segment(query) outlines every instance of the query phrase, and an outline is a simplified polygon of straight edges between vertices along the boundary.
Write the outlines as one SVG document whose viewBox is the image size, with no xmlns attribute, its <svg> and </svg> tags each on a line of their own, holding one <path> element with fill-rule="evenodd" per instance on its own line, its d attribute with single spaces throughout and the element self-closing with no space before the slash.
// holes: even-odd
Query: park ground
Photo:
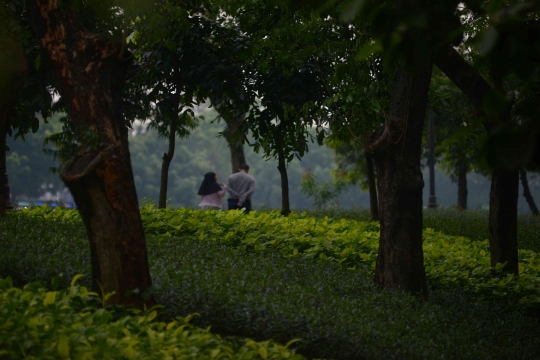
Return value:
<svg viewBox="0 0 540 360">
<path fill-rule="evenodd" d="M 126 309 L 106 307 L 106 296 L 89 297 L 84 288 L 90 286 L 90 257 L 84 228 L 77 211 L 43 207 L 14 212 L 1 219 L 3 232 L 0 244 L 0 277 L 11 279 L 2 281 L 0 313 L 5 325 L 0 331 L 0 353 L 42 357 L 96 358 L 108 352 L 119 358 L 160 358 L 185 356 L 189 358 L 294 358 L 377 359 L 382 358 L 525 359 L 540 358 L 540 262 L 539 219 L 529 216 L 519 217 L 520 277 L 516 278 L 491 269 L 489 263 L 487 212 L 441 209 L 424 211 L 424 259 L 430 292 L 427 302 L 399 292 L 383 291 L 372 283 L 380 229 L 377 223 L 369 222 L 369 212 L 361 210 L 326 210 L 294 213 L 286 218 L 273 211 L 257 211 L 250 213 L 201 211 L 183 208 L 163 210 L 147 204 L 140 209 L 146 234 L 154 297 L 161 306 L 154 311 L 134 314 Z M 29 284 L 24 291 L 14 289 Z M 77 274 L 84 275 L 72 283 Z"/>
</svg>

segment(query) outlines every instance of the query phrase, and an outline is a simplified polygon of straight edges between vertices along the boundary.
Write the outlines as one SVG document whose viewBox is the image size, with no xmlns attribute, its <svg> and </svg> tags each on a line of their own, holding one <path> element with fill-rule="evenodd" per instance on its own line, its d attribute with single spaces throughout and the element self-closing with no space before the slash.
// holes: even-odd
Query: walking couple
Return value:
<svg viewBox="0 0 540 360">
<path fill-rule="evenodd" d="M 239 172 L 230 175 L 226 184 L 217 182 L 217 175 L 213 172 L 207 172 L 197 194 L 202 197 L 198 207 L 203 210 L 212 209 L 222 209 L 222 200 L 226 191 L 229 192 L 228 205 L 228 210 L 237 209 L 244 209 L 247 214 L 251 209 L 251 196 L 255 189 L 255 179 L 249 174 L 249 166 L 246 164 L 241 164 L 239 168 Z"/>
</svg>

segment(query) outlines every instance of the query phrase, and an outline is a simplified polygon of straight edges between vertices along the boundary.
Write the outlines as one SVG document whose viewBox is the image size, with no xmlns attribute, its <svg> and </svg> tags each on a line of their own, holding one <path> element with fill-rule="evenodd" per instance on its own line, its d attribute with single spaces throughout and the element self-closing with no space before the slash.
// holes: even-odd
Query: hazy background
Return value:
<svg viewBox="0 0 540 360">
<path fill-rule="evenodd" d="M 231 172 L 230 157 L 225 139 L 216 137 L 224 127 L 224 123 L 211 122 L 217 114 L 212 110 L 202 110 L 201 114 L 205 119 L 188 139 L 178 140 L 174 158 L 169 169 L 169 205 L 186 207 L 196 207 L 200 197 L 196 194 L 205 172 L 212 171 L 218 173 L 218 181 L 225 182 Z M 57 161 L 43 152 L 43 137 L 61 130 L 61 124 L 54 118 L 47 124 L 42 124 L 37 133 L 26 136 L 26 140 L 8 138 L 9 148 L 7 166 L 12 195 L 12 200 L 32 200 L 68 196 L 58 175 L 50 172 L 49 167 L 58 166 Z M 138 198 L 150 198 L 157 202 L 159 191 L 160 172 L 163 153 L 167 151 L 167 143 L 165 139 L 160 139 L 155 131 L 138 126 L 131 131 L 129 141 Z M 302 161 L 295 159 L 288 167 L 291 208 L 296 209 L 314 208 L 312 202 L 306 195 L 300 193 L 300 182 L 305 169 L 309 168 L 317 177 L 319 181 L 332 181 L 331 170 L 335 169 L 332 150 L 314 143 Z M 245 144 L 245 151 L 251 174 L 257 180 L 257 188 L 252 200 L 254 208 L 266 207 L 279 208 L 281 204 L 280 179 L 276 161 L 263 159 L 262 155 L 254 153 L 252 148 Z M 488 208 L 490 183 L 486 178 L 477 174 L 468 174 L 469 208 Z M 447 206 L 455 205 L 457 198 L 457 185 L 452 183 L 441 171 L 436 170 L 436 193 L 438 205 Z M 358 186 L 352 186 L 339 197 L 339 206 L 345 208 L 358 207 L 369 208 L 368 193 L 360 190 Z M 531 191 L 538 204 L 540 200 L 540 182 L 538 178 L 529 176 Z M 518 209 L 519 213 L 530 213 L 529 208 L 522 194 L 521 185 Z M 424 173 L 424 204 L 428 203 L 428 169 Z"/>
</svg>

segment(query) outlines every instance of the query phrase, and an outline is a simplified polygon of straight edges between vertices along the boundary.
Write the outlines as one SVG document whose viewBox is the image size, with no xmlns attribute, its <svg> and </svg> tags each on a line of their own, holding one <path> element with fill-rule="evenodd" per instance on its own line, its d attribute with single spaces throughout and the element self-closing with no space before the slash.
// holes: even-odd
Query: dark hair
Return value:
<svg viewBox="0 0 540 360">
<path fill-rule="evenodd" d="M 243 169 L 244 170 L 249 171 L 249 166 L 246 164 L 240 164 L 239 169 Z"/>
<path fill-rule="evenodd" d="M 223 189 L 221 187 L 215 180 L 216 174 L 213 172 L 209 172 L 204 175 L 204 179 L 199 189 L 198 194 L 199 195 L 208 195 L 219 191 Z"/>
</svg>

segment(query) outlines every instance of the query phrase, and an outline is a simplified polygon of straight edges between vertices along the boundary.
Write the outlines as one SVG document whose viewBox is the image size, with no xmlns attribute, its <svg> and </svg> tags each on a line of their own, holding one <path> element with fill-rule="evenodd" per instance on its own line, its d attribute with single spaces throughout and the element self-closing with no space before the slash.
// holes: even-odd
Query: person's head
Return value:
<svg viewBox="0 0 540 360">
<path fill-rule="evenodd" d="M 199 189 L 198 194 L 201 195 L 206 195 L 211 194 L 217 192 L 221 190 L 221 188 L 219 184 L 217 184 L 217 177 L 215 173 L 213 172 L 209 172 L 204 175 L 204 179 Z"/>
<path fill-rule="evenodd" d="M 241 172 L 248 173 L 249 171 L 249 166 L 246 164 L 241 164 L 239 167 L 239 171 Z"/>
<path fill-rule="evenodd" d="M 216 173 L 212 172 L 209 172 L 204 175 L 205 179 L 216 181 L 217 181 L 217 177 Z"/>
</svg>

